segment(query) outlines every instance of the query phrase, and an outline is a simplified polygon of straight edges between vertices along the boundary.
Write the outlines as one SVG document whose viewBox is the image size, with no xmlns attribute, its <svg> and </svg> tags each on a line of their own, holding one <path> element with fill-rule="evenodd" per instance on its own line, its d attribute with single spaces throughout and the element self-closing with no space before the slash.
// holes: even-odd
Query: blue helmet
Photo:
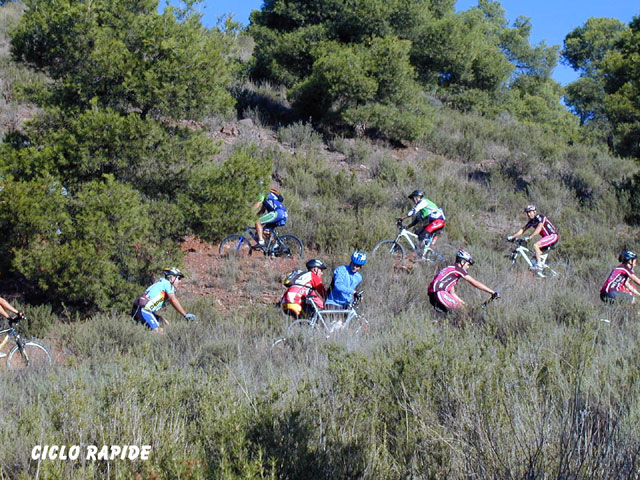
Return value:
<svg viewBox="0 0 640 480">
<path fill-rule="evenodd" d="M 367 261 L 367 257 L 366 253 L 362 251 L 357 250 L 355 251 L 354 251 L 351 257 L 351 263 L 355 265 L 361 266 L 365 265 Z"/>
<path fill-rule="evenodd" d="M 627 250 L 627 251 L 622 252 L 619 256 L 619 260 L 621 263 L 625 263 L 629 261 L 637 258 L 637 254 L 635 252 Z"/>
</svg>

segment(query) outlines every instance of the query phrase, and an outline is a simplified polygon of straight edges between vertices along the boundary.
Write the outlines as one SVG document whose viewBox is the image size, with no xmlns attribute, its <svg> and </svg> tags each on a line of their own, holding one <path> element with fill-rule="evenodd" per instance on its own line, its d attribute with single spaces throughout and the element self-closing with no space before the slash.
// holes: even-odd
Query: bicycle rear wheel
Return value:
<svg viewBox="0 0 640 480">
<path fill-rule="evenodd" d="M 384 240 L 375 245 L 372 251 L 372 255 L 387 256 L 391 257 L 398 262 L 402 262 L 405 254 L 403 246 L 394 240 Z"/>
<path fill-rule="evenodd" d="M 293 235 L 283 235 L 278 237 L 279 241 L 274 247 L 272 251 L 274 255 L 279 257 L 296 258 L 302 258 L 304 249 L 303 245 L 300 239 Z"/>
<path fill-rule="evenodd" d="M 245 256 L 251 254 L 251 246 L 246 237 L 238 234 L 232 234 L 223 239 L 219 248 L 219 254 L 222 256 Z"/>
<path fill-rule="evenodd" d="M 7 360 L 7 367 L 12 370 L 34 369 L 43 368 L 51 366 L 52 361 L 49 353 L 45 347 L 35 342 L 27 342 L 21 351 L 17 345 L 10 351 Z"/>
<path fill-rule="evenodd" d="M 311 340 L 323 337 L 323 332 L 321 332 L 321 328 L 317 323 L 313 323 L 309 320 L 305 319 L 300 319 L 291 323 L 287 329 L 286 339 L 289 340 L 299 339 L 304 341 Z"/>
</svg>

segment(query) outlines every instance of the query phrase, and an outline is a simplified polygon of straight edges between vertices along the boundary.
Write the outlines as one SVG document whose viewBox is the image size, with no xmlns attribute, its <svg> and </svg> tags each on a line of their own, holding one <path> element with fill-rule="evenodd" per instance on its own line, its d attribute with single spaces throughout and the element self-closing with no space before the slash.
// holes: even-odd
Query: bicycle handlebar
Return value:
<svg viewBox="0 0 640 480">
<path fill-rule="evenodd" d="M 528 243 L 529 239 L 529 237 L 521 237 L 523 238 L 515 237 L 507 237 L 506 239 L 507 241 L 512 243 L 516 243 L 519 245 L 523 245 Z"/>
</svg>

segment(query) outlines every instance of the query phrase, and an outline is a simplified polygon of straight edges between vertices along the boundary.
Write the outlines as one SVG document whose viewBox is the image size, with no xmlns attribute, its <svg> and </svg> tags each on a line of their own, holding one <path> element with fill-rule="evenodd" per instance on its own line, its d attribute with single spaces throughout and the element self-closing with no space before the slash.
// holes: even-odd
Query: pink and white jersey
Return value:
<svg viewBox="0 0 640 480">
<path fill-rule="evenodd" d="M 612 271 L 604 284 L 601 289 L 601 293 L 607 293 L 616 291 L 619 292 L 629 292 L 625 285 L 631 274 L 633 274 L 633 270 L 628 268 L 625 264 L 621 264 Z"/>
<path fill-rule="evenodd" d="M 543 224 L 542 228 L 540 232 L 541 237 L 545 237 L 550 235 L 557 234 L 557 230 L 553 224 L 549 220 L 546 216 L 538 214 L 532 219 L 523 227 L 523 232 L 530 228 L 535 228 L 541 223 Z"/>
<path fill-rule="evenodd" d="M 467 273 L 460 267 L 456 265 L 448 266 L 441 270 L 431 282 L 428 288 L 428 293 L 431 293 L 443 291 L 450 292 L 458 282 L 460 278 L 467 276 Z"/>
</svg>

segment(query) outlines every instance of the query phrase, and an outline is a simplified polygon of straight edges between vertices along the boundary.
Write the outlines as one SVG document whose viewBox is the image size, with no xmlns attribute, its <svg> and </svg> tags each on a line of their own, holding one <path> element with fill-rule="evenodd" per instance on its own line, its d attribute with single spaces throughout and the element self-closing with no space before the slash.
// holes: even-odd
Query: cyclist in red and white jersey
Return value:
<svg viewBox="0 0 640 480">
<path fill-rule="evenodd" d="M 601 289 L 600 293 L 600 297 L 603 302 L 613 303 L 618 300 L 624 300 L 635 304 L 635 299 L 634 295 L 640 295 L 640 291 L 631 283 L 634 282 L 640 286 L 640 278 L 636 276 L 633 270 L 637 263 L 637 254 L 631 251 L 625 251 L 620 254 L 618 258 L 621 264 L 613 269 Z"/>
<path fill-rule="evenodd" d="M 491 294 L 493 298 L 499 298 L 499 292 L 491 289 L 481 282 L 470 276 L 467 272 L 471 265 L 475 263 L 471 254 L 461 248 L 457 253 L 455 264 L 444 268 L 437 274 L 428 287 L 428 296 L 433 307 L 438 311 L 443 312 L 447 312 L 452 309 L 456 309 L 467 304 L 456 294 L 455 288 L 458 282 L 461 278 L 467 281 L 476 288 Z"/>
<path fill-rule="evenodd" d="M 550 247 L 554 245 L 558 242 L 558 235 L 557 230 L 548 217 L 538 214 L 536 205 L 528 205 L 523 209 L 529 219 L 526 225 L 512 235 L 507 237 L 507 241 L 512 241 L 521 235 L 530 228 L 535 228 L 530 238 L 540 234 L 541 238 L 533 246 L 536 257 L 536 263 L 533 269 L 540 270 L 543 268 L 538 264 L 541 262 L 542 248 Z"/>
<path fill-rule="evenodd" d="M 323 273 L 327 268 L 326 264 L 320 259 L 312 259 L 305 263 L 308 271 L 298 276 L 285 292 L 280 302 L 284 312 L 287 314 L 297 318 L 304 314 L 310 315 L 311 311 L 306 310 L 306 305 L 305 301 L 308 297 L 320 309 L 324 308 L 324 302 L 327 295 L 325 287 L 322 280 Z"/>
</svg>

